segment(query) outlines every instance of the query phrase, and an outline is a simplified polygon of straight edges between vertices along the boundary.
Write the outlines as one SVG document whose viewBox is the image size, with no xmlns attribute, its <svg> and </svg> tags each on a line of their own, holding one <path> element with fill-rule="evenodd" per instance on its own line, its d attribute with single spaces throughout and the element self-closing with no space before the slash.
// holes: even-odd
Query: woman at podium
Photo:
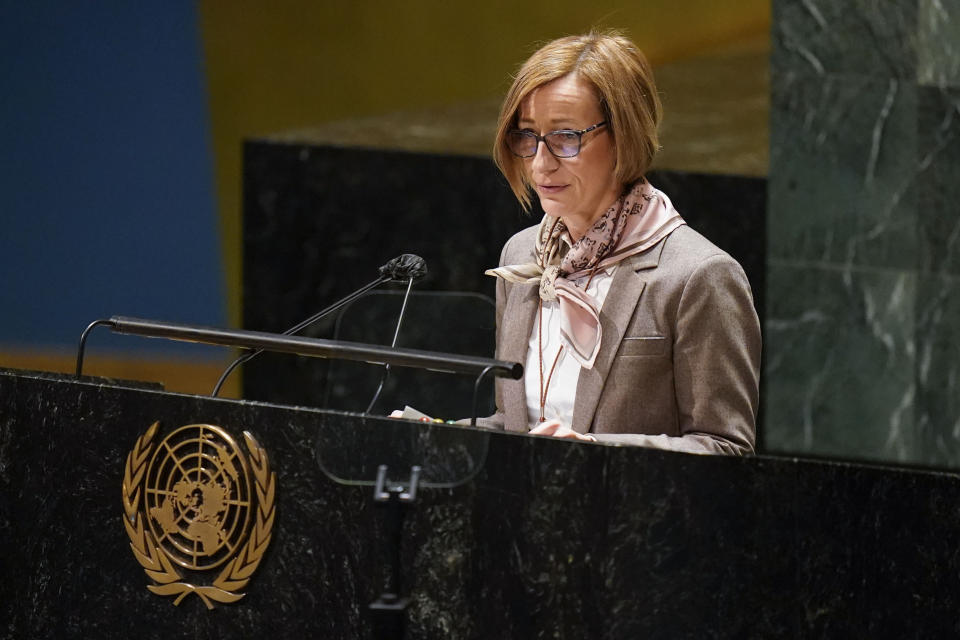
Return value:
<svg viewBox="0 0 960 640">
<path fill-rule="evenodd" d="M 759 324 L 747 278 L 737 262 L 687 225 L 668 197 L 645 179 L 657 148 L 661 108 L 651 68 L 640 50 L 621 34 L 593 34 L 557 39 L 538 50 L 522 65 L 501 107 L 493 158 L 526 209 L 535 194 L 545 214 L 539 223 L 511 237 L 503 248 L 499 267 L 486 272 L 497 277 L 497 358 L 525 363 L 525 377 L 520 381 L 497 379 L 497 413 L 486 422 L 494 426 L 546 436 L 649 446 L 700 453 L 746 454 L 754 450 L 761 342 Z"/>
</svg>

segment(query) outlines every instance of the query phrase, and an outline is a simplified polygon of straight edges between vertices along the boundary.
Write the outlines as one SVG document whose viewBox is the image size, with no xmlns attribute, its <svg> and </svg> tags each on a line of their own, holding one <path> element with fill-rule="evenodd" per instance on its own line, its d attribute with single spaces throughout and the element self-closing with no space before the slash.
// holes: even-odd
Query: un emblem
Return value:
<svg viewBox="0 0 960 640">
<path fill-rule="evenodd" d="M 189 593 L 196 593 L 211 610 L 216 602 L 235 602 L 244 596 L 237 592 L 246 586 L 269 544 L 274 520 L 275 474 L 270 471 L 267 455 L 250 433 L 243 433 L 249 457 L 245 455 L 231 435 L 220 427 L 202 424 L 187 425 L 177 429 L 155 445 L 158 423 L 154 423 L 138 440 L 126 460 L 122 490 L 125 526 L 134 555 L 154 583 L 147 588 L 158 595 L 175 596 L 174 604 L 178 605 Z M 195 579 L 219 567 L 219 572 L 210 584 L 195 584 Z"/>
</svg>

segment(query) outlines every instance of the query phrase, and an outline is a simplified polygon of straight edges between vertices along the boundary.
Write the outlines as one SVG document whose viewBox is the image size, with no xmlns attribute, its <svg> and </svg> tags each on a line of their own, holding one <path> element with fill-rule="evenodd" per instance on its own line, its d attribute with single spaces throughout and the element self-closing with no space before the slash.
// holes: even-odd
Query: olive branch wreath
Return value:
<svg viewBox="0 0 960 640">
<path fill-rule="evenodd" d="M 237 592 L 247 585 L 251 576 L 257 568 L 270 542 L 275 513 L 274 504 L 276 484 L 276 475 L 270 471 L 268 456 L 249 432 L 243 433 L 256 483 L 257 501 L 256 518 L 245 547 L 224 568 L 211 585 L 193 585 L 182 581 L 182 576 L 156 543 L 154 535 L 144 524 L 144 518 L 139 509 L 142 495 L 141 488 L 159 422 L 155 422 L 138 439 L 126 459 L 122 488 L 124 523 L 135 557 L 146 573 L 156 584 L 146 586 L 151 592 L 164 596 L 177 596 L 173 605 L 178 605 L 190 593 L 197 593 L 209 610 L 214 608 L 214 602 L 231 603 L 240 600 L 246 594 Z"/>
</svg>

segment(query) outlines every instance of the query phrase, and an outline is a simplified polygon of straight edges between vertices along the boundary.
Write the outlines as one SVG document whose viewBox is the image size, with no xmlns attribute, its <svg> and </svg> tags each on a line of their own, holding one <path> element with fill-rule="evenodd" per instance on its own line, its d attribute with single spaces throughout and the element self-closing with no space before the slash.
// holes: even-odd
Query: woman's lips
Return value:
<svg viewBox="0 0 960 640">
<path fill-rule="evenodd" d="M 567 185 L 538 185 L 538 189 L 542 194 L 547 195 L 557 194 L 558 193 L 565 189 Z"/>
</svg>

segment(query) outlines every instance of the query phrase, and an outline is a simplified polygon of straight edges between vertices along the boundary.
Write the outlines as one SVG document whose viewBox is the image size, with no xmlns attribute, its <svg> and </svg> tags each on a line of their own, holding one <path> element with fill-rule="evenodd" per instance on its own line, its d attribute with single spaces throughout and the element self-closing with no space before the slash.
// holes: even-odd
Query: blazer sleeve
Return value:
<svg viewBox="0 0 960 640">
<path fill-rule="evenodd" d="M 684 283 L 677 308 L 673 350 L 674 379 L 680 435 L 593 434 L 599 441 L 639 445 L 695 453 L 747 454 L 753 452 L 756 438 L 756 417 L 759 400 L 759 377 L 761 350 L 760 327 L 747 278 L 739 264 L 726 254 L 715 254 L 699 263 Z"/>
</svg>

